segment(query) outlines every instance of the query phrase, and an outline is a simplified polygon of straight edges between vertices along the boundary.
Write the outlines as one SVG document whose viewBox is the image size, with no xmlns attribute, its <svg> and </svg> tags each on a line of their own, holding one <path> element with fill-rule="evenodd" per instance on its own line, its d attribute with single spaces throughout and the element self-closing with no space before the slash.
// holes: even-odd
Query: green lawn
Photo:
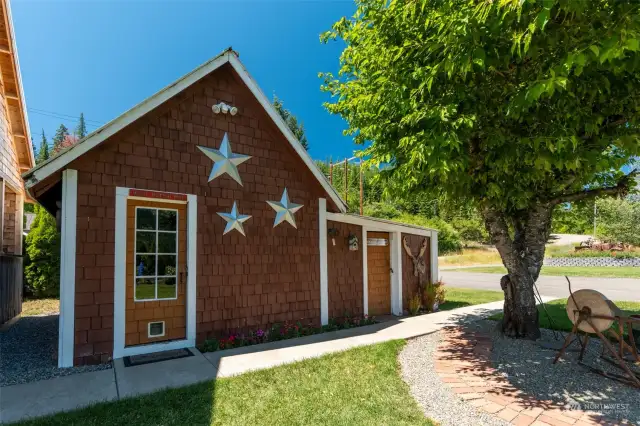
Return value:
<svg viewBox="0 0 640 426">
<path fill-rule="evenodd" d="M 570 276 L 595 277 L 632 278 L 640 278 L 640 267 L 543 267 L 541 271 L 541 275 Z M 458 269 L 452 269 L 448 271 L 476 273 L 493 273 L 506 274 L 506 269 L 500 265 L 493 267 L 478 267 Z"/>
<path fill-rule="evenodd" d="M 502 291 L 478 290 L 475 289 L 459 288 L 445 286 L 446 290 L 445 301 L 440 307 L 440 310 L 449 310 L 462 307 L 503 300 L 503 295 Z"/>
<path fill-rule="evenodd" d="M 567 299 L 558 299 L 545 303 L 546 308 L 553 321 L 551 322 L 541 306 L 538 306 L 540 325 L 541 328 L 553 329 L 570 332 L 573 326 L 568 317 L 566 311 L 566 305 Z M 640 314 L 640 302 L 615 301 L 614 303 L 621 309 L 630 314 Z M 503 314 L 499 313 L 490 317 L 489 319 L 498 320 L 502 319 Z"/>
<path fill-rule="evenodd" d="M 23 425 L 198 425 L 346 425 L 385 424 L 404 425 L 435 425 L 425 418 L 400 377 L 397 355 L 404 345 L 404 341 L 391 341 L 275 368 L 173 390 L 168 390 L 141 397 L 97 405 L 69 413 L 64 413 L 34 421 L 19 423 Z"/>
</svg>

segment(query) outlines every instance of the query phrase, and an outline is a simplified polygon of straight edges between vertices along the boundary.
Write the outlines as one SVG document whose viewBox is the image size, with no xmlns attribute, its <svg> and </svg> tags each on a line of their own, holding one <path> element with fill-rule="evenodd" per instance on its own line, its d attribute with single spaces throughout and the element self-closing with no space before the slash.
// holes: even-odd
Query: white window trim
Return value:
<svg viewBox="0 0 640 426">
<path fill-rule="evenodd" d="M 172 209 L 140 206 L 136 206 L 134 220 L 135 220 L 134 231 L 134 272 L 133 276 L 134 284 L 134 302 L 146 302 L 161 301 L 178 300 L 178 295 L 177 287 L 179 284 L 179 233 L 180 215 L 178 209 Z M 137 231 L 144 232 L 154 232 L 156 236 L 156 253 L 141 253 L 137 252 Z M 137 275 L 137 255 L 153 255 L 156 257 L 155 264 L 156 275 L 140 276 Z M 137 211 L 140 209 L 156 210 L 156 230 L 138 229 L 137 222 Z M 153 277 L 154 281 L 155 298 L 150 299 L 137 299 L 136 293 L 137 279 L 148 279 Z M 158 298 L 158 278 L 175 278 L 176 282 L 176 292 L 175 297 L 169 298 Z M 176 256 L 176 271 L 175 275 L 158 275 L 158 257 L 163 255 L 172 256 Z M 159 238 L 159 233 L 170 233 L 175 235 L 176 239 L 176 253 L 162 253 L 158 252 Z M 176 231 L 159 230 L 159 210 L 172 211 L 176 212 Z"/>
<path fill-rule="evenodd" d="M 175 341 L 163 342 L 129 347 L 125 347 L 126 273 L 126 254 L 127 200 L 131 198 L 141 199 L 137 197 L 129 197 L 130 188 L 116 187 L 116 222 L 115 245 L 114 280 L 114 341 L 113 358 L 118 359 L 123 357 L 184 348 L 194 347 L 196 338 L 196 289 L 197 267 L 197 195 L 187 194 L 187 271 L 191 271 L 187 276 L 186 303 L 186 339 Z M 151 198 L 146 198 L 150 201 L 165 202 L 166 200 Z"/>
<path fill-rule="evenodd" d="M 327 236 L 327 222 L 326 199 L 322 198 L 319 198 L 319 248 L 320 270 L 320 314 L 321 324 L 324 325 L 328 324 L 329 318 L 329 312 L 328 308 L 329 304 L 328 297 L 328 259 Z"/>
<path fill-rule="evenodd" d="M 63 368 L 73 366 L 74 353 L 75 313 L 75 273 L 76 251 L 77 198 L 78 176 L 77 170 L 67 169 L 62 172 L 62 210 L 61 233 L 60 290 L 59 338 L 58 353 L 58 367 Z"/>
</svg>

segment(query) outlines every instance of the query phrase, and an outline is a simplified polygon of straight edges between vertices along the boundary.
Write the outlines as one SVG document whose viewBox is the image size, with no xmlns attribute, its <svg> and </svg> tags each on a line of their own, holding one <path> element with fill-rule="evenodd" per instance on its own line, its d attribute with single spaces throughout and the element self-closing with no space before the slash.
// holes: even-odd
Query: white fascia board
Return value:
<svg viewBox="0 0 640 426">
<path fill-rule="evenodd" d="M 414 235 L 418 235 L 428 237 L 432 237 L 437 235 L 438 231 L 430 229 L 412 227 L 400 223 L 394 222 L 375 220 L 364 217 L 338 213 L 334 213 L 326 212 L 327 220 L 344 223 L 359 225 L 365 227 L 370 231 L 391 232 L 401 232 Z"/>
<path fill-rule="evenodd" d="M 225 53 L 209 61 L 170 85 L 164 88 L 115 119 L 91 133 L 83 140 L 63 151 L 59 155 L 54 157 L 22 175 L 27 187 L 31 188 L 37 183 L 45 179 L 95 147 L 105 140 L 170 99 L 218 68 L 229 61 L 229 57 L 235 56 L 229 52 Z"/>
<path fill-rule="evenodd" d="M 346 212 L 347 208 L 344 202 L 327 180 L 323 173 L 319 170 L 317 166 L 304 148 L 293 134 L 278 112 L 275 109 L 272 104 L 262 91 L 243 65 L 235 55 L 230 55 L 229 62 L 233 67 L 270 117 L 289 142 L 293 148 L 322 186 L 325 191 L 342 212 Z"/>
</svg>

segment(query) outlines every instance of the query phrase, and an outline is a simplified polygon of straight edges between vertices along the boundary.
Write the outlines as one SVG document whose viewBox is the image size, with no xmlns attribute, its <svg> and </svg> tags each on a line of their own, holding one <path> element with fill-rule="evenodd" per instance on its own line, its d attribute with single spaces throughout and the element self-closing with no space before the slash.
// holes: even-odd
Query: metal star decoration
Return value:
<svg viewBox="0 0 640 426">
<path fill-rule="evenodd" d="M 289 223 L 295 228 L 297 228 L 294 216 L 293 217 L 294 213 L 304 206 L 300 204 L 291 203 L 289 199 L 288 193 L 286 187 L 279 202 L 271 201 L 266 202 L 277 212 L 274 223 L 274 227 L 285 221 Z"/>
<path fill-rule="evenodd" d="M 251 158 L 251 156 L 233 153 L 231 149 L 227 134 L 225 133 L 219 150 L 207 147 L 197 146 L 207 157 L 214 161 L 214 165 L 210 173 L 208 180 L 210 182 L 217 177 L 226 173 L 242 186 L 242 182 L 238 172 L 237 166 Z"/>
<path fill-rule="evenodd" d="M 232 209 L 230 213 L 224 213 L 218 212 L 217 214 L 223 218 L 227 223 L 223 235 L 235 229 L 239 232 L 244 236 L 245 236 L 243 225 L 244 222 L 252 217 L 249 215 L 242 215 L 238 213 L 236 202 L 234 201 Z"/>
</svg>

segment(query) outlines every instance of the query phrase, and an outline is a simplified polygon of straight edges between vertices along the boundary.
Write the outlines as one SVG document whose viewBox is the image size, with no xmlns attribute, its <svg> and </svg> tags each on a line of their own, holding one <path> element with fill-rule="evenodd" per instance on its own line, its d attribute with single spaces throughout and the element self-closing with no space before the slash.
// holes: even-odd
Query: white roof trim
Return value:
<svg viewBox="0 0 640 426">
<path fill-rule="evenodd" d="M 105 140 L 200 80 L 226 63 L 230 63 L 246 85 L 315 177 L 332 200 L 342 212 L 346 212 L 346 205 L 315 164 L 307 152 L 293 134 L 245 68 L 233 51 L 229 50 L 212 59 L 140 103 L 113 120 L 91 133 L 78 143 L 62 151 L 54 157 L 23 174 L 26 188 L 31 188 L 37 183 L 45 179 L 95 147 Z"/>
<path fill-rule="evenodd" d="M 401 232 L 415 235 L 419 235 L 429 237 L 437 236 L 438 231 L 434 229 L 419 227 L 415 225 L 406 224 L 382 219 L 349 214 L 341 213 L 330 213 L 328 212 L 326 216 L 328 221 L 329 220 L 337 222 L 353 224 L 362 226 L 369 231 L 392 232 Z"/>
</svg>

